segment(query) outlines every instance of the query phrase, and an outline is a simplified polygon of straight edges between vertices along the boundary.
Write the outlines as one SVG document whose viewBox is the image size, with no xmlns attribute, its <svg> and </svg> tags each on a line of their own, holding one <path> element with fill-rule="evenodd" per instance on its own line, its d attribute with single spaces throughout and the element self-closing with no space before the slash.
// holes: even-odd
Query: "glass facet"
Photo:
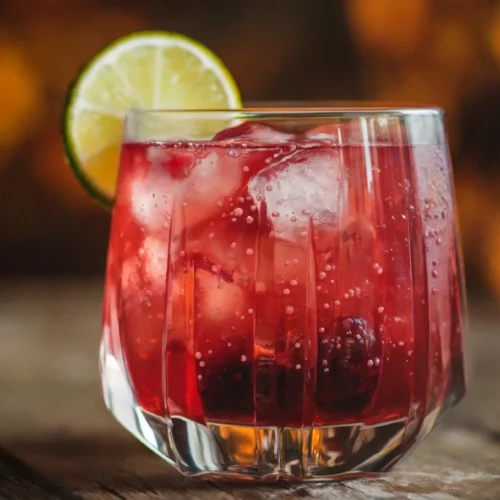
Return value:
<svg viewBox="0 0 500 500">
<path fill-rule="evenodd" d="M 231 111 L 132 111 L 127 118 L 109 247 L 101 349 L 102 386 L 107 407 L 130 432 L 183 473 L 226 477 L 230 479 L 291 480 L 335 479 L 387 470 L 429 432 L 440 416 L 464 395 L 463 334 L 464 315 L 462 273 L 457 241 L 451 171 L 441 111 L 433 109 L 345 108 L 268 108 Z"/>
</svg>

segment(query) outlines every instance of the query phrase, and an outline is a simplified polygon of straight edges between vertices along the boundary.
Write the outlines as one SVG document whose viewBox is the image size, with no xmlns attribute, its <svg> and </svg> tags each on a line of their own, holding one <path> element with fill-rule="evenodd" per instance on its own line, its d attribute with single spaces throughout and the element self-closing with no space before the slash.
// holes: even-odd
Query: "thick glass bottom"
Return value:
<svg viewBox="0 0 500 500">
<path fill-rule="evenodd" d="M 119 422 L 136 437 L 183 474 L 190 475 L 215 477 L 228 480 L 291 481 L 337 480 L 368 475 L 388 470 L 413 444 L 411 423 L 407 417 L 377 425 L 354 424 L 305 427 L 285 427 L 236 425 L 208 422 L 204 425 L 184 418 L 173 416 L 163 419 L 140 408 L 137 404 L 127 379 L 115 357 L 103 355 L 101 366 L 104 396 L 107 407 Z"/>
</svg>

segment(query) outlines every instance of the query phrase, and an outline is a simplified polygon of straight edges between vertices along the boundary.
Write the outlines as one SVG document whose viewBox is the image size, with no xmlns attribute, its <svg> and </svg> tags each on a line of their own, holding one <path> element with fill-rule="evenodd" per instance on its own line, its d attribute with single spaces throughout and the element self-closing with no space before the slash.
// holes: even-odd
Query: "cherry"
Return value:
<svg viewBox="0 0 500 500">
<path fill-rule="evenodd" d="M 382 345 L 377 335 L 365 319 L 357 317 L 343 317 L 335 321 L 331 328 L 319 337 L 317 380 L 316 403 L 320 409 L 328 411 L 359 411 L 366 407 L 372 400 L 377 386 L 382 364 Z"/>
<path fill-rule="evenodd" d="M 254 413 L 253 378 L 253 360 L 241 352 L 249 353 L 245 345 L 238 345 L 236 337 L 233 343 L 229 342 L 223 347 L 216 347 L 212 354 L 204 356 L 200 361 L 196 360 L 198 365 L 198 390 L 207 420 L 214 418 L 235 419 L 239 421 L 248 419 L 252 420 Z"/>
</svg>

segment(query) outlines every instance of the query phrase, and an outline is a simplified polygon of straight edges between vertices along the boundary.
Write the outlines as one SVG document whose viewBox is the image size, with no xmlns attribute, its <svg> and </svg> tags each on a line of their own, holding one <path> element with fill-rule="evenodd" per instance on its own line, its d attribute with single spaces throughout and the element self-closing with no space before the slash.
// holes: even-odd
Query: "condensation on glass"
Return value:
<svg viewBox="0 0 500 500">
<path fill-rule="evenodd" d="M 462 273 L 457 239 L 451 171 L 441 111 L 432 109 L 344 108 L 269 108 L 234 111 L 135 111 L 128 114 L 109 248 L 100 357 L 103 393 L 109 410 L 130 432 L 181 472 L 239 479 L 275 480 L 279 477 L 296 480 L 333 479 L 387 470 L 409 451 L 464 394 L 463 337 L 464 315 Z"/>
</svg>

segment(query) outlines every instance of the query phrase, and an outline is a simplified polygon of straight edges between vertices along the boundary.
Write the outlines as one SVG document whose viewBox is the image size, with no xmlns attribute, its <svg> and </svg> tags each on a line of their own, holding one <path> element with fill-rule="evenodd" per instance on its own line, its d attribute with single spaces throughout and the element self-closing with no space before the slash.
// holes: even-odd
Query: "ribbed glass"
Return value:
<svg viewBox="0 0 500 500">
<path fill-rule="evenodd" d="M 127 118 L 109 247 L 101 351 L 102 386 L 107 407 L 128 430 L 183 473 L 218 475 L 235 479 L 275 480 L 280 477 L 296 480 L 333 479 L 387 470 L 429 432 L 439 417 L 464 395 L 462 273 L 457 241 L 451 171 L 441 111 L 421 108 L 306 108 L 302 107 L 209 111 L 132 111 Z"/>
</svg>

